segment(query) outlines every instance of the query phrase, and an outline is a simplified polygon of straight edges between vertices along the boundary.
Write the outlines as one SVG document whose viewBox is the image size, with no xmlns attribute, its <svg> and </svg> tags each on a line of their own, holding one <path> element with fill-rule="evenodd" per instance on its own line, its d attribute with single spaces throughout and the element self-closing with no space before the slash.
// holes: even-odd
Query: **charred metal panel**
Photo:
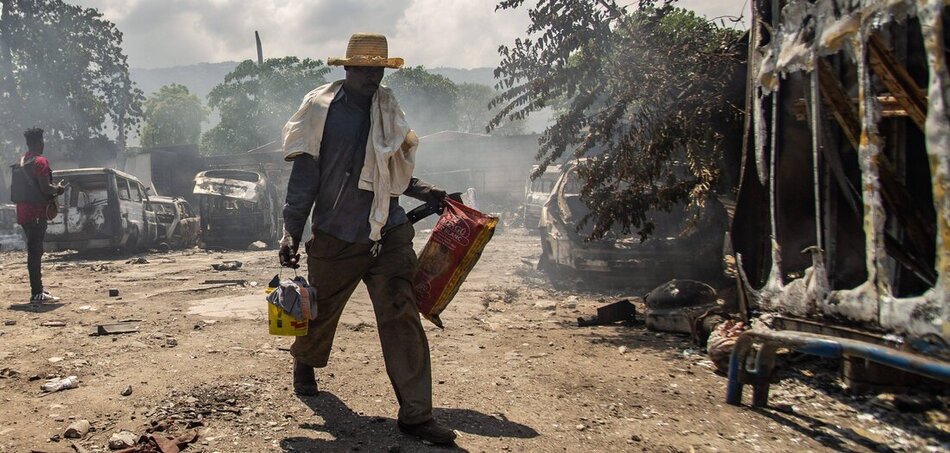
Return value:
<svg viewBox="0 0 950 453">
<path fill-rule="evenodd" d="M 743 155 L 743 174 L 732 231 L 744 300 L 763 311 L 784 313 L 840 325 L 920 337 L 937 335 L 945 344 L 950 338 L 950 147 L 949 84 L 946 56 L 948 37 L 943 24 L 948 2 L 938 0 L 759 0 L 754 2 L 750 54 L 748 143 Z"/>
</svg>

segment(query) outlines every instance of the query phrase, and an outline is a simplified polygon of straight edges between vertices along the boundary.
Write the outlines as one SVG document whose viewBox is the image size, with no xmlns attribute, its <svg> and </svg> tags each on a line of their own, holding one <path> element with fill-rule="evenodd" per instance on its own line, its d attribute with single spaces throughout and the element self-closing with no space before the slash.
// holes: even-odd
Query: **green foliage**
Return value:
<svg viewBox="0 0 950 453">
<path fill-rule="evenodd" d="M 142 145 L 146 147 L 154 147 L 187 144 L 197 144 L 201 133 L 201 124 L 207 120 L 209 112 L 196 95 L 190 93 L 186 86 L 177 84 L 163 86 L 145 101 L 145 122 L 142 135 Z"/>
<path fill-rule="evenodd" d="M 641 1 L 638 9 L 629 11 L 612 0 L 542 0 L 528 12 L 532 20 L 527 39 L 517 39 L 512 47 L 500 47 L 502 60 L 496 72 L 502 92 L 491 104 L 502 108 L 492 121 L 493 128 L 506 120 L 519 120 L 549 104 L 560 107 L 556 121 L 541 135 L 539 156 L 543 167 L 565 157 L 590 157 L 580 169 L 584 182 L 581 195 L 591 209 L 592 237 L 601 237 L 616 227 L 625 234 L 637 230 L 644 239 L 654 228 L 649 213 L 655 209 L 668 211 L 681 204 L 701 205 L 715 191 L 723 172 L 723 156 L 728 140 L 741 134 L 741 124 L 744 44 L 738 32 L 719 27 L 687 10 L 670 7 L 671 2 Z M 504 0 L 498 9 L 519 8 L 524 0 Z"/>
<path fill-rule="evenodd" d="M 445 130 L 455 130 L 458 126 L 458 114 L 456 110 L 459 96 L 459 89 L 451 80 L 443 76 L 430 73 L 422 66 L 403 68 L 389 75 L 384 79 L 383 84 L 392 89 L 412 128 L 421 136 Z"/>
<path fill-rule="evenodd" d="M 107 124 L 117 129 L 119 148 L 124 148 L 126 134 L 136 127 L 141 117 L 142 92 L 134 87 L 129 75 L 127 62 L 121 48 L 122 34 L 95 9 L 86 9 L 57 0 L 3 0 L 0 15 L 0 142 L 6 142 L 5 149 L 22 146 L 22 130 L 32 126 L 42 127 L 46 132 L 47 149 L 81 159 L 93 157 L 107 141 Z"/>
<path fill-rule="evenodd" d="M 282 126 L 298 108 L 305 94 L 326 82 L 325 77 L 330 71 L 320 60 L 300 59 L 296 57 L 268 58 L 262 66 L 251 60 L 245 60 L 226 76 L 224 82 L 216 86 L 207 97 L 209 106 L 220 111 L 221 122 L 204 134 L 201 140 L 201 151 L 208 155 L 240 153 L 279 139 Z"/>
<path fill-rule="evenodd" d="M 490 109 L 489 104 L 499 93 L 489 86 L 475 83 L 462 83 L 457 85 L 458 90 L 457 111 L 458 131 L 483 134 L 489 132 L 489 124 L 498 112 L 498 108 Z M 523 120 L 507 122 L 490 130 L 495 134 L 502 135 L 513 135 L 524 134 L 525 125 Z"/>
</svg>

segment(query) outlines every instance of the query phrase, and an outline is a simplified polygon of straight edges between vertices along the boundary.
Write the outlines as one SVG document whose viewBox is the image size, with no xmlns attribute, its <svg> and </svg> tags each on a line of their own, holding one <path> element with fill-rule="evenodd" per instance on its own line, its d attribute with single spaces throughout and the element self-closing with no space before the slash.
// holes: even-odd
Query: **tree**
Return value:
<svg viewBox="0 0 950 453">
<path fill-rule="evenodd" d="M 462 83 L 457 85 L 458 90 L 457 111 L 458 126 L 456 130 L 472 133 L 485 133 L 489 131 L 489 124 L 498 112 L 499 108 L 492 109 L 488 108 L 491 102 L 499 93 L 489 86 L 475 83 Z M 493 133 L 501 135 L 516 135 L 524 133 L 525 125 L 523 120 L 516 120 L 507 122 L 491 129 Z"/>
<path fill-rule="evenodd" d="M 201 132 L 201 124 L 207 120 L 209 111 L 194 94 L 191 94 L 186 86 L 177 84 L 163 86 L 146 100 L 145 105 L 144 124 L 142 136 L 142 144 L 146 147 L 153 147 L 186 144 L 198 144 Z"/>
<path fill-rule="evenodd" d="M 126 57 L 121 50 L 122 34 L 95 9 L 85 9 L 57 0 L 3 0 L 0 11 L 0 146 L 9 154 L 22 143 L 22 130 L 37 125 L 45 130 L 48 150 L 84 160 L 102 158 L 103 144 L 110 142 L 106 132 L 114 131 L 119 150 L 124 150 L 127 133 L 136 127 L 141 117 L 142 94 L 131 82 Z"/>
<path fill-rule="evenodd" d="M 320 60 L 301 59 L 290 57 L 266 59 L 262 66 L 251 60 L 245 60 L 226 76 L 224 82 L 212 89 L 208 96 L 208 105 L 220 112 L 221 122 L 204 134 L 201 140 L 201 150 L 206 155 L 240 153 L 279 139 L 283 125 L 299 107 L 304 95 L 317 87 L 326 83 L 325 77 L 330 71 Z"/>
<path fill-rule="evenodd" d="M 505 120 L 519 120 L 547 105 L 560 104 L 562 108 L 554 123 L 540 136 L 541 169 L 565 155 L 590 157 L 581 168 L 583 199 L 591 209 L 592 237 L 601 237 L 616 226 L 624 235 L 636 229 L 644 240 L 652 232 L 651 210 L 669 211 L 680 204 L 702 205 L 714 192 L 722 176 L 724 152 L 728 138 L 741 135 L 743 41 L 736 30 L 722 28 L 685 10 L 671 7 L 672 0 L 660 3 L 641 0 L 637 9 L 630 11 L 611 0 L 541 0 L 530 12 L 529 37 L 500 48 L 501 62 L 495 72 L 502 92 L 491 104 L 502 108 L 492 121 L 493 128 Z M 504 0 L 497 9 L 519 8 L 524 0 Z"/>
<path fill-rule="evenodd" d="M 456 109 L 459 92 L 458 88 L 451 80 L 444 76 L 430 73 L 422 66 L 403 68 L 387 76 L 383 83 L 392 89 L 411 127 L 421 136 L 446 130 L 455 130 L 458 126 L 458 115 Z"/>
</svg>

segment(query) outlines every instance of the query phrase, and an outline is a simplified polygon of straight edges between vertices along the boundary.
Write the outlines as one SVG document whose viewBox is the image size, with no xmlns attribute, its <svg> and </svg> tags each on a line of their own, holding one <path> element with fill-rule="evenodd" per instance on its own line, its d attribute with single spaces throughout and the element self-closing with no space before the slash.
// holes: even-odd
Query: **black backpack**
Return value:
<svg viewBox="0 0 950 453">
<path fill-rule="evenodd" d="M 21 163 L 11 165 L 11 201 L 14 203 L 47 203 L 51 198 L 42 192 L 35 177 L 32 173 L 33 160 L 26 162 L 21 161 Z"/>
</svg>

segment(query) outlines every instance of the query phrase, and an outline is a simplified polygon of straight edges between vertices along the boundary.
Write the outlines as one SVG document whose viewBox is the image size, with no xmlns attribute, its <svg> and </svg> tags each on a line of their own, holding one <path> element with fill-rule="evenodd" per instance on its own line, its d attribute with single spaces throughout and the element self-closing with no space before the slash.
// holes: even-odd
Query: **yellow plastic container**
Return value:
<svg viewBox="0 0 950 453">
<path fill-rule="evenodd" d="M 279 336 L 303 336 L 307 335 L 309 322 L 305 320 L 299 320 L 289 315 L 282 309 L 269 302 L 266 302 L 268 306 L 268 316 L 269 334 Z M 265 293 L 270 294 L 275 288 L 269 287 L 265 289 Z"/>
<path fill-rule="evenodd" d="M 280 308 L 268 302 L 268 316 L 269 332 L 271 335 L 284 336 L 303 336 L 307 335 L 309 322 L 304 320 L 297 320 L 286 313 Z"/>
</svg>

